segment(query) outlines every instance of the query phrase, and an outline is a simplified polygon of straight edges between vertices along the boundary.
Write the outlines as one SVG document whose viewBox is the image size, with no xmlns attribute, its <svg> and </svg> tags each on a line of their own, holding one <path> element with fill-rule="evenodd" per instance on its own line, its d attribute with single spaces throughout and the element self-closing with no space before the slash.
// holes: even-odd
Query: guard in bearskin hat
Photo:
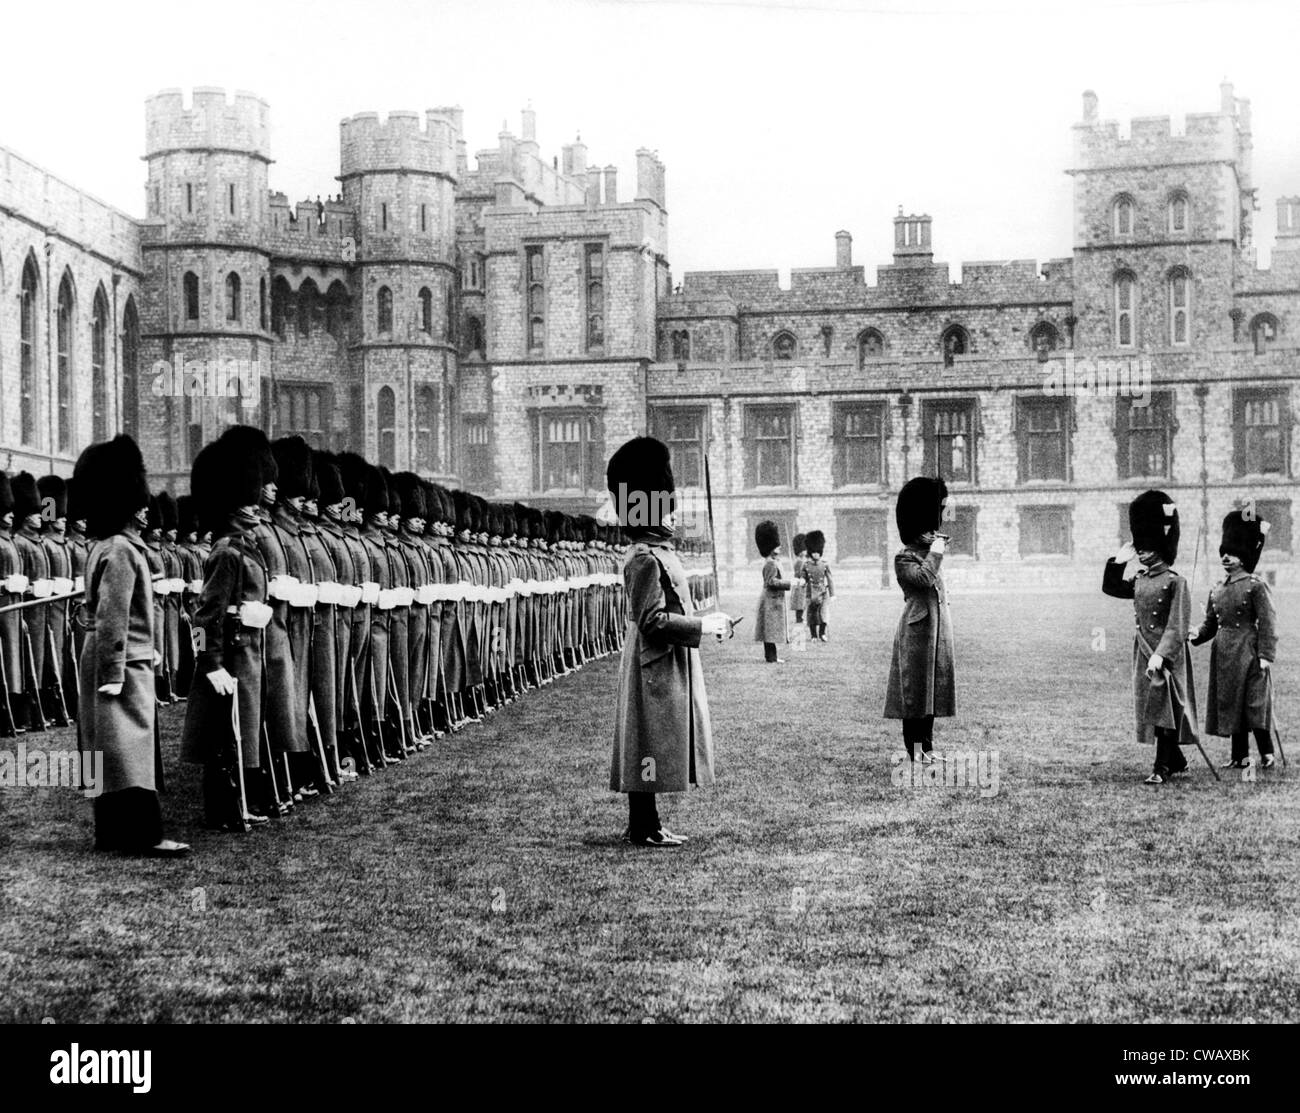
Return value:
<svg viewBox="0 0 1300 1113">
<path fill-rule="evenodd" d="M 146 547 L 146 558 L 149 562 L 154 592 L 156 658 L 155 667 L 157 698 L 162 703 L 170 704 L 176 697 L 166 649 L 166 606 L 172 580 L 167 575 L 162 546 L 163 531 L 162 508 L 157 494 L 151 494 L 147 509 L 143 537 Z"/>
<path fill-rule="evenodd" d="M 1129 508 L 1131 543 L 1124 544 L 1105 567 L 1102 592 L 1117 598 L 1133 599 L 1135 612 L 1135 636 L 1133 652 L 1133 682 L 1137 739 L 1143 743 L 1155 742 L 1155 761 L 1147 784 L 1160 784 L 1188 768 L 1180 747 L 1197 743 L 1195 694 L 1188 645 L 1191 610 L 1190 586 L 1172 567 L 1177 557 L 1180 530 L 1177 508 L 1172 498 L 1162 491 L 1148 490 L 1132 501 Z M 1134 557 L 1139 567 L 1129 572 Z"/>
<path fill-rule="evenodd" d="M 651 437 L 637 437 L 618 448 L 607 465 L 607 485 L 631 543 L 623 567 L 628 619 L 617 694 L 610 789 L 629 794 L 629 824 L 625 838 L 635 846 L 676 848 L 683 840 L 663 827 L 656 807 L 656 793 L 685 791 L 693 785 L 710 785 L 714 781 L 711 725 L 698 647 L 704 635 L 731 636 L 731 622 L 725 614 L 694 615 L 687 578 L 673 546 L 675 527 L 675 486 L 668 446 Z"/>
<path fill-rule="evenodd" d="M 766 663 L 784 663 L 778 655 L 778 645 L 789 641 L 786 623 L 786 593 L 791 589 L 791 581 L 785 578 L 778 559 L 780 552 L 779 528 L 774 521 L 764 520 L 755 526 L 755 542 L 758 553 L 764 560 L 762 571 L 762 587 L 758 601 L 754 635 L 754 642 L 763 643 Z"/>
<path fill-rule="evenodd" d="M 206 556 L 199 547 L 200 531 L 195 500 L 191 494 L 183 494 L 176 498 L 177 538 L 173 551 L 179 564 L 178 642 L 179 654 L 177 661 L 176 682 L 178 693 L 187 695 L 192 687 L 194 672 L 194 655 L 192 635 L 194 614 L 202 587 L 204 565 Z"/>
<path fill-rule="evenodd" d="M 1212 640 L 1205 726 L 1206 734 L 1231 737 L 1231 757 L 1223 768 L 1247 768 L 1252 764 L 1249 752 L 1249 732 L 1253 730 L 1263 768 L 1272 768 L 1275 762 L 1272 729 L 1271 670 L 1277 647 L 1275 611 L 1268 584 L 1254 573 L 1270 527 L 1252 511 L 1233 510 L 1223 519 L 1220 555 L 1226 577 L 1211 590 L 1203 620 L 1190 639 L 1195 646 Z"/>
<path fill-rule="evenodd" d="M 382 547 L 375 547 L 363 532 L 367 520 L 386 509 L 386 500 L 376 486 L 380 479 L 377 470 L 356 453 L 340 453 L 336 459 L 345 493 L 340 516 L 345 543 L 352 558 L 354 594 L 358 600 L 352 610 L 348 669 L 345 674 L 344 721 L 344 749 L 354 757 L 359 774 L 368 775 L 386 765 L 378 720 L 372 716 L 373 700 L 370 685 L 372 615 L 377 609 L 380 587 L 378 577 L 387 573 Z"/>
<path fill-rule="evenodd" d="M 35 477 L 27 472 L 21 472 L 11 479 L 14 504 L 14 523 L 13 540 L 21 561 L 22 575 L 27 579 L 26 600 L 47 598 L 54 592 L 48 561 L 41 534 L 43 520 L 42 503 Z M 42 608 L 38 607 L 22 612 L 21 625 L 25 659 L 22 671 L 29 728 L 43 730 L 52 723 L 49 716 L 53 709 L 47 701 L 47 693 L 43 681 L 46 669 L 46 646 L 48 638 Z"/>
<path fill-rule="evenodd" d="M 75 584 L 71 552 L 67 537 L 67 485 L 62 477 L 52 474 L 41 477 L 37 483 L 42 509 L 41 543 L 45 552 L 51 580 L 51 602 L 40 610 L 44 611 L 45 670 L 41 686 L 43 703 L 60 725 L 67 725 L 76 706 L 75 681 L 76 667 L 68 660 L 70 604 L 67 597 L 73 592 Z M 65 685 L 65 676 L 73 679 Z"/>
<path fill-rule="evenodd" d="M 155 727 L 156 699 L 154 675 L 155 645 L 152 576 L 140 530 L 145 521 L 149 497 L 144 463 L 136 443 L 125 435 L 110 442 L 90 445 L 76 461 L 75 477 L 85 499 L 89 529 L 98 540 L 88 560 L 83 610 L 87 634 L 81 661 L 79 747 L 84 754 L 103 753 L 102 780 L 94 786 L 95 844 L 98 850 L 172 858 L 188 853 L 190 847 L 165 838 L 156 785 L 161 764 Z"/>
<path fill-rule="evenodd" d="M 176 501 L 169 491 L 161 491 L 157 497 L 161 529 L 159 547 L 162 559 L 166 586 L 163 609 L 163 642 L 164 670 L 175 701 L 183 699 L 187 690 L 181 683 L 181 644 L 183 599 L 185 584 L 182 559 L 177 546 L 179 535 L 179 521 Z"/>
<path fill-rule="evenodd" d="M 825 540 L 823 531 L 814 530 L 807 533 L 805 541 L 807 556 L 801 570 L 801 577 L 805 585 L 806 597 L 805 606 L 810 637 L 821 642 L 827 642 L 825 615 L 830 600 L 835 595 L 830 567 L 824 558 Z"/>
<path fill-rule="evenodd" d="M 953 640 L 948 599 L 941 571 L 947 537 L 940 531 L 948 492 L 942 478 L 914 477 L 901 488 L 896 505 L 896 523 L 904 547 L 895 556 L 895 575 L 906 602 L 895 634 L 883 717 L 902 720 L 903 738 L 909 758 L 916 760 L 919 745 L 921 763 L 933 764 L 933 726 L 935 717 L 950 717 L 956 714 Z"/>
<path fill-rule="evenodd" d="M 794 610 L 796 624 L 803 624 L 806 605 L 806 584 L 801 573 L 807 558 L 806 537 L 805 533 L 798 533 L 793 536 L 792 545 L 793 564 L 792 569 L 792 588 L 790 594 L 790 607 Z"/>
<path fill-rule="evenodd" d="M 24 626 L 22 611 L 6 611 L 0 615 L 0 684 L 3 688 L 0 698 L 0 727 L 6 735 L 12 736 L 24 731 L 29 718 L 25 695 L 23 638 Z M 0 470 L 0 606 L 21 603 L 28 586 L 22 560 L 13 538 L 15 501 L 8 474 Z"/>
<path fill-rule="evenodd" d="M 265 635 L 272 617 L 267 598 L 267 567 L 253 533 L 262 525 L 259 512 L 271 454 L 248 450 L 249 432 L 222 437 L 200 450 L 191 469 L 190 492 L 197 533 L 211 532 L 215 539 L 203 568 L 202 583 L 192 614 L 194 664 L 181 743 L 181 759 L 203 766 L 203 819 L 210 829 L 244 832 L 268 822 L 268 812 L 277 809 L 278 795 L 269 749 L 263 746 Z"/>
</svg>

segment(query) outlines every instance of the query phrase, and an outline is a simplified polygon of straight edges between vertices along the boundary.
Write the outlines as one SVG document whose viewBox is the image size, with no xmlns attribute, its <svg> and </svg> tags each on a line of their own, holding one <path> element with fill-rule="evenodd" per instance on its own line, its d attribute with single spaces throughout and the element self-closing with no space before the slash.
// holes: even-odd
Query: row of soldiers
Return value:
<svg viewBox="0 0 1300 1113">
<path fill-rule="evenodd" d="M 294 435 L 272 442 L 257 428 L 234 425 L 195 458 L 189 493 L 174 500 L 165 492 L 150 497 L 138 539 L 150 572 L 155 696 L 159 704 L 187 699 L 181 757 L 204 765 L 204 820 L 213 829 L 246 831 L 308 799 L 393 764 L 623 645 L 626 618 L 621 571 L 624 537 L 616 525 L 516 503 L 492 503 L 463 490 L 450 490 L 409 472 L 392 473 L 352 453 L 323 453 Z M 697 545 L 684 542 L 694 566 L 691 585 L 697 607 L 711 605 L 715 581 Z"/>
</svg>

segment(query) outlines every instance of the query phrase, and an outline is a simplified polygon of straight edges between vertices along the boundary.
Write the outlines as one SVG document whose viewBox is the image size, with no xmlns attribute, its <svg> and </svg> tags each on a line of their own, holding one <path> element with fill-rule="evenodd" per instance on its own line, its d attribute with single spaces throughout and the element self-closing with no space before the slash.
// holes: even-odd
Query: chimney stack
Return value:
<svg viewBox="0 0 1300 1113">
<path fill-rule="evenodd" d="M 848 231 L 842 230 L 835 233 L 836 247 L 836 265 L 838 269 L 850 269 L 852 265 L 852 236 Z"/>
<path fill-rule="evenodd" d="M 1098 96 L 1093 90 L 1088 90 L 1083 93 L 1083 121 L 1086 123 L 1093 123 L 1097 122 L 1098 116 Z"/>
<path fill-rule="evenodd" d="M 521 138 L 525 141 L 536 141 L 536 114 L 530 105 L 522 110 L 522 134 Z"/>
<path fill-rule="evenodd" d="M 617 168 L 613 165 L 607 165 L 604 170 L 604 204 L 613 204 L 617 202 Z"/>
</svg>

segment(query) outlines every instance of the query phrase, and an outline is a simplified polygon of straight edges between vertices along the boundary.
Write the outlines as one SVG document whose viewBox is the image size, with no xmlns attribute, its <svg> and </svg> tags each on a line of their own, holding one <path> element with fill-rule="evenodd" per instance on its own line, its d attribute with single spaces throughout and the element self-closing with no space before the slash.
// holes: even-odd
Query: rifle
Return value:
<svg viewBox="0 0 1300 1113">
<path fill-rule="evenodd" d="M 720 583 L 718 569 L 710 466 L 709 457 L 705 453 L 704 458 L 704 472 L 710 549 L 713 579 L 710 610 L 716 611 L 718 607 L 718 596 L 720 592 Z"/>
<path fill-rule="evenodd" d="M 1272 671 L 1271 666 L 1267 673 L 1270 704 L 1270 718 L 1273 724 L 1276 744 L 1284 769 L 1288 764 L 1283 747 L 1280 724 L 1277 718 L 1275 707 L 1275 691 L 1272 678 Z"/>
<path fill-rule="evenodd" d="M 9 737 L 17 737 L 18 729 L 14 720 L 10 697 L 10 693 L 6 667 L 4 659 L 5 655 L 1 646 L 0 648 L 0 685 L 3 689 L 3 705 L 6 718 L 6 727 Z"/>
<path fill-rule="evenodd" d="M 62 719 L 60 726 L 68 726 L 72 720 L 68 713 L 63 687 L 59 662 L 51 630 L 47 621 L 44 625 L 47 657 L 53 676 L 54 693 L 58 701 L 58 706 Z"/>
<path fill-rule="evenodd" d="M 40 723 L 39 730 L 43 731 L 47 729 L 47 724 L 40 696 L 40 688 L 39 679 L 36 675 L 34 656 L 29 628 L 24 617 L 21 621 L 22 642 L 25 655 L 28 675 L 26 679 L 32 684 L 32 698 Z"/>
<path fill-rule="evenodd" d="M 309 690 L 308 706 L 307 711 L 309 728 L 313 735 L 316 745 L 317 757 L 321 767 L 322 779 L 321 789 L 327 794 L 332 794 L 337 783 L 332 777 L 323 741 L 323 736 L 321 732 L 313 695 Z"/>
</svg>

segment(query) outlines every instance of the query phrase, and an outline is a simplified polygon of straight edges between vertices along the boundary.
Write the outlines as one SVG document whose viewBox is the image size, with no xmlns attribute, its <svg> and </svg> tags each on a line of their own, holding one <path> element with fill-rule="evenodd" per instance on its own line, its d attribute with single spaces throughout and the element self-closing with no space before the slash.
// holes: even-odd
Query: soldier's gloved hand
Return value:
<svg viewBox="0 0 1300 1113">
<path fill-rule="evenodd" d="M 701 625 L 702 633 L 706 635 L 714 635 L 720 638 L 726 636 L 730 631 L 730 621 L 727 615 L 720 613 L 716 613 L 701 617 Z"/>
<path fill-rule="evenodd" d="M 1164 662 L 1162 656 L 1158 653 L 1153 653 L 1150 658 L 1147 665 L 1146 671 L 1148 678 L 1153 679 L 1158 676 L 1163 668 Z"/>
<path fill-rule="evenodd" d="M 98 693 L 106 696 L 113 697 L 119 696 L 123 689 L 123 683 L 111 683 L 102 685 L 97 689 Z"/>
<path fill-rule="evenodd" d="M 939 555 L 943 555 L 946 550 L 946 540 L 944 536 L 936 534 L 930 545 L 930 552 Z"/>
<path fill-rule="evenodd" d="M 1121 545 L 1114 558 L 1117 563 L 1125 564 L 1136 556 L 1136 551 L 1133 545 L 1129 541 Z"/>
<path fill-rule="evenodd" d="M 218 695 L 232 695 L 235 690 L 234 680 L 226 669 L 222 668 L 206 674 L 208 680 Z"/>
<path fill-rule="evenodd" d="M 1272 662 L 1269 660 L 1261 657 L 1259 660 L 1259 665 L 1261 670 L 1266 672 L 1269 671 Z"/>
</svg>

